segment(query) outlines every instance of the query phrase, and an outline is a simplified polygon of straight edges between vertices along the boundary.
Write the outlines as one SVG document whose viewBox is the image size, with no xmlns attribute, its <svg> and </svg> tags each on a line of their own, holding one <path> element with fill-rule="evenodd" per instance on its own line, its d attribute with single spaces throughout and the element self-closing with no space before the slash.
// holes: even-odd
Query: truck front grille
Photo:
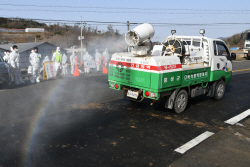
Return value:
<svg viewBox="0 0 250 167">
<path fill-rule="evenodd" d="M 250 44 L 246 44 L 246 48 L 250 48 Z"/>
</svg>

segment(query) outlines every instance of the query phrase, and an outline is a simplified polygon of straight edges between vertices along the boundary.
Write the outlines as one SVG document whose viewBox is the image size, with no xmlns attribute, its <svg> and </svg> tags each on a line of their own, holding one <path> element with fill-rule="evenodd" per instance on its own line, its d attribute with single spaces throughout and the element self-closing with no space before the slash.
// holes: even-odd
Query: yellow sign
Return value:
<svg viewBox="0 0 250 167">
<path fill-rule="evenodd" d="M 45 66 L 46 63 L 50 63 L 49 62 L 45 62 L 43 66 L 43 80 L 47 79 L 48 80 L 47 74 Z"/>
<path fill-rule="evenodd" d="M 43 77 L 44 81 L 45 79 L 49 80 L 47 79 L 52 79 L 56 77 L 55 67 L 53 62 L 45 62 L 43 68 Z"/>
</svg>

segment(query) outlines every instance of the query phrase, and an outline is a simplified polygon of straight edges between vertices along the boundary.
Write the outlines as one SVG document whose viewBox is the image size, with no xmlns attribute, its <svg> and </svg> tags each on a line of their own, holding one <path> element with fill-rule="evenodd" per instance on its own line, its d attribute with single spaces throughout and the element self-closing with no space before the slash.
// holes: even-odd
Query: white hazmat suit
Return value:
<svg viewBox="0 0 250 167">
<path fill-rule="evenodd" d="M 30 79 L 31 83 L 34 83 L 36 81 L 38 84 L 40 81 L 40 66 L 41 54 L 36 53 L 34 50 L 32 50 L 29 58 L 30 63 L 32 67 L 32 74 Z"/>
<path fill-rule="evenodd" d="M 45 56 L 45 57 L 42 63 L 44 67 L 44 65 L 45 62 L 50 62 L 49 56 Z"/>
<path fill-rule="evenodd" d="M 62 60 L 62 71 L 63 75 L 67 75 L 67 67 L 68 63 L 67 65 L 67 59 L 68 59 L 66 55 L 64 54 L 63 53 Z"/>
<path fill-rule="evenodd" d="M 50 62 L 49 56 L 45 56 L 44 60 L 43 58 L 42 66 L 40 70 L 41 71 L 43 71 L 44 70 L 44 66 L 45 62 Z"/>
<path fill-rule="evenodd" d="M 22 80 L 21 76 L 20 61 L 19 63 L 20 59 L 20 56 L 18 52 L 18 48 L 16 51 L 12 49 L 12 48 L 11 46 L 11 50 L 12 52 L 10 54 L 10 60 L 11 66 L 13 70 L 14 77 L 15 83 L 16 85 L 26 83 Z"/>
<path fill-rule="evenodd" d="M 62 59 L 62 54 L 60 52 L 60 47 L 57 47 L 56 53 L 55 51 L 52 57 L 52 61 L 54 62 L 56 74 L 58 70 L 61 65 Z"/>
<path fill-rule="evenodd" d="M 75 64 L 75 59 L 76 57 L 74 52 L 70 57 L 71 69 L 71 74 L 73 75 L 74 74 Z"/>
<path fill-rule="evenodd" d="M 3 58 L 4 60 L 8 65 L 8 69 L 10 80 L 12 83 L 14 80 L 13 71 L 11 67 L 10 60 L 10 53 L 8 52 L 4 52 L 4 54 L 5 54 Z"/>
<path fill-rule="evenodd" d="M 10 65 L 10 53 L 4 52 L 4 54 L 5 54 L 3 58 L 5 62 L 9 63 Z"/>
<path fill-rule="evenodd" d="M 107 47 L 104 52 L 103 51 L 102 55 L 103 56 L 105 63 L 106 68 L 109 62 L 110 57 L 108 51 Z"/>
<path fill-rule="evenodd" d="M 88 53 L 87 51 L 83 57 L 84 65 L 84 71 L 85 73 L 89 73 L 90 69 L 87 65 L 88 62 L 91 61 L 92 61 L 92 56 L 88 54 Z"/>
<path fill-rule="evenodd" d="M 97 71 L 100 71 L 101 63 L 102 59 L 102 55 L 98 52 L 98 49 L 96 49 L 96 51 L 95 58 Z"/>
</svg>

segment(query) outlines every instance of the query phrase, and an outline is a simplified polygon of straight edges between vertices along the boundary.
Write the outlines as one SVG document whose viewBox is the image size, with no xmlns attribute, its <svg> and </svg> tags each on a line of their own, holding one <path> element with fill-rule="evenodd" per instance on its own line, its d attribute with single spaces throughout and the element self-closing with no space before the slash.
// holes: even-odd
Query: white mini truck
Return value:
<svg viewBox="0 0 250 167">
<path fill-rule="evenodd" d="M 244 51 L 244 55 L 249 61 L 250 59 L 250 31 L 248 31 L 246 35 L 246 38 L 244 44 L 243 53 Z"/>
<path fill-rule="evenodd" d="M 230 82 L 232 75 L 232 62 L 236 57 L 235 53 L 230 54 L 229 50 L 224 42 L 219 39 L 212 39 L 204 36 L 205 31 L 201 30 L 201 36 L 175 36 L 175 30 L 172 30 L 172 35 L 163 40 L 162 45 L 155 45 L 153 48 L 145 45 L 145 42 L 153 38 L 154 30 L 150 24 L 146 23 L 136 27 L 136 28 L 127 32 L 125 38 L 130 47 L 129 52 L 115 53 L 112 56 L 109 66 L 109 85 L 111 89 L 119 90 L 123 90 L 126 97 L 131 100 L 139 102 L 146 98 L 152 99 L 153 102 L 164 99 L 166 100 L 165 108 L 174 109 L 178 114 L 184 111 L 187 105 L 189 98 L 193 98 L 200 95 L 206 95 L 214 98 L 218 100 L 222 98 L 225 92 L 225 86 Z"/>
</svg>

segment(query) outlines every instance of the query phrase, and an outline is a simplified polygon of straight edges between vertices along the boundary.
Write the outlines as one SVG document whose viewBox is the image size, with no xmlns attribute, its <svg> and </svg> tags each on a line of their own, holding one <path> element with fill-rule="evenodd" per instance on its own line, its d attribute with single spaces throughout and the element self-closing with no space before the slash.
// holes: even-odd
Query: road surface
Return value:
<svg viewBox="0 0 250 167">
<path fill-rule="evenodd" d="M 241 121 L 239 125 L 231 125 L 224 122 L 250 108 L 250 61 L 235 61 L 232 80 L 226 88 L 226 92 L 224 98 L 218 101 L 206 96 L 201 96 L 190 100 L 186 110 L 181 114 L 175 114 L 172 110 L 164 109 L 164 102 L 157 102 L 153 106 L 149 105 L 150 100 L 146 100 L 141 103 L 135 103 L 123 98 L 122 92 L 109 89 L 107 75 L 99 73 L 84 75 L 77 77 L 67 77 L 62 79 L 45 81 L 38 84 L 31 84 L 26 80 L 27 84 L 16 86 L 4 87 L 0 89 L 0 149 L 0 167 L 27 166 L 44 166 L 48 167 L 61 166 L 146 166 L 202 166 L 218 166 L 233 166 L 232 160 L 239 161 L 238 166 L 242 166 L 246 163 L 250 164 L 249 137 L 249 116 Z M 177 152 L 176 150 L 205 132 L 211 132 L 213 135 L 201 143 L 182 153 Z M 237 143 L 237 139 L 241 141 L 242 150 L 234 150 L 232 143 Z M 226 149 L 228 151 L 221 156 L 221 161 L 215 159 Z M 244 137 L 240 136 L 245 133 Z"/>
</svg>

